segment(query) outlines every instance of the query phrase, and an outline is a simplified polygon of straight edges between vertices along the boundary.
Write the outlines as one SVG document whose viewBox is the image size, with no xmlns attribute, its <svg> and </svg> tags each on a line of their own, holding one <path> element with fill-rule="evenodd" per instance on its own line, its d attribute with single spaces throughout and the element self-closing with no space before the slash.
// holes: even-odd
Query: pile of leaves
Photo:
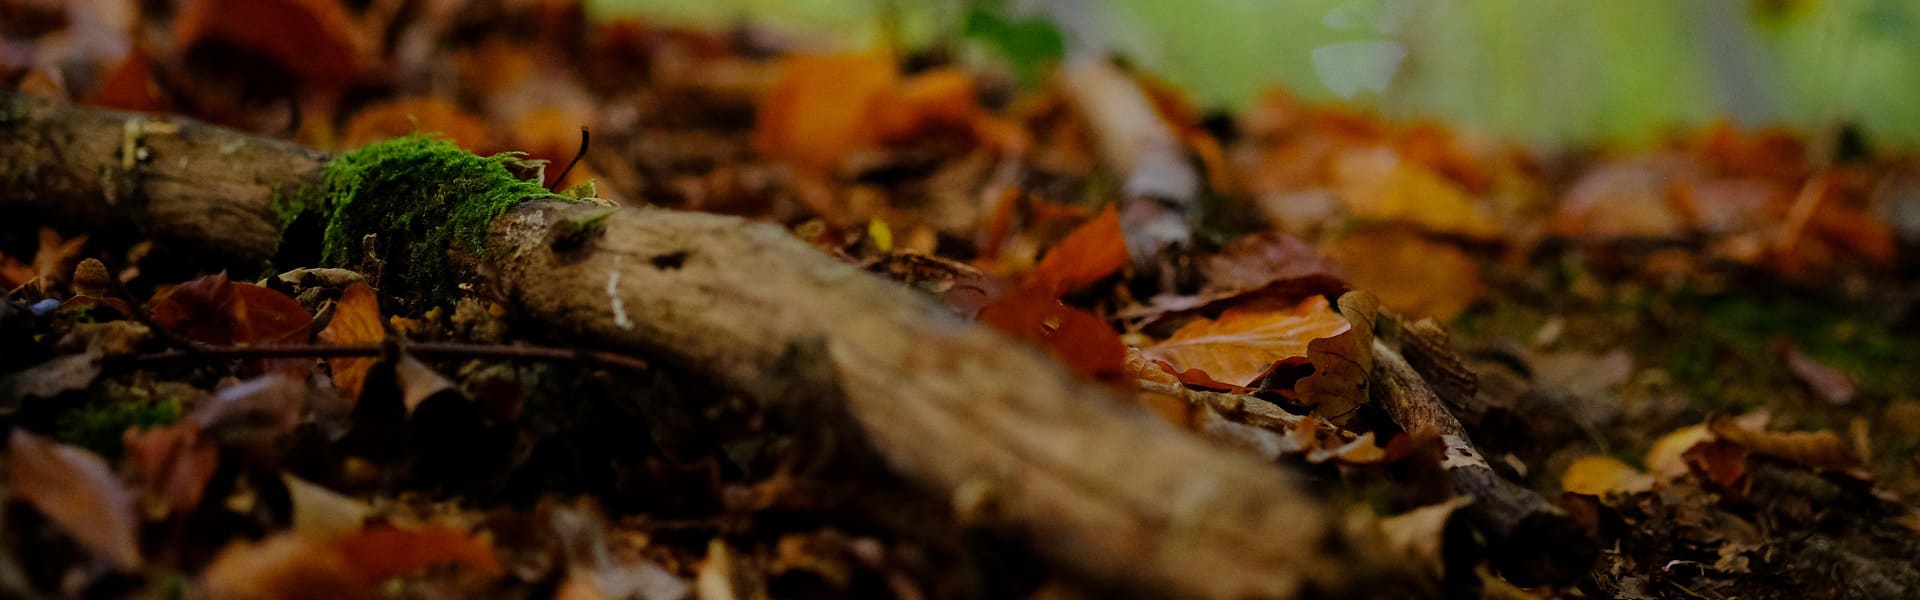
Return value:
<svg viewBox="0 0 1920 600">
<path fill-rule="evenodd" d="M 1131 75 L 1202 181 L 1190 248 L 1137 261 L 1118 208 L 1128 174 L 1101 154 L 1096 123 L 1024 53 L 1009 74 L 954 63 L 960 38 L 927 51 L 826 52 L 764 31 L 692 32 L 627 21 L 591 23 L 577 2 L 259 0 L 0 2 L 0 82 L 18 92 L 121 109 L 173 113 L 330 150 L 426 132 L 483 155 L 512 150 L 553 164 L 535 183 L 619 202 L 735 214 L 781 224 L 825 252 L 921 291 L 1135 400 L 1171 425 L 1302 473 L 1331 498 L 1384 514 L 1450 516 L 1458 510 L 1432 438 L 1404 430 L 1370 398 L 1374 338 L 1405 349 L 1499 473 L 1549 497 L 1576 518 L 1600 558 L 1584 576 L 1549 582 L 1490 563 L 1495 550 L 1431 524 L 1407 529 L 1445 593 L 1507 597 L 1905 597 L 1920 587 L 1909 565 L 1920 555 L 1918 435 L 1915 246 L 1920 244 L 1920 159 L 1862 148 L 1843 127 L 1815 135 L 1714 125 L 1654 147 L 1539 153 L 1430 122 L 1400 123 L 1275 92 L 1242 114 L 1206 114 L 1145 74 Z M 92 235 L 33 218 L 0 223 L 0 426 L 7 430 L 0 582 L 6 596 L 703 598 L 804 597 L 1073 597 L 1114 592 L 1041 566 L 1024 547 L 967 525 L 949 499 L 926 497 L 844 442 L 858 430 L 836 415 L 763 405 L 648 358 L 581 350 L 472 288 L 449 305 L 411 293 L 377 264 L 321 265 L 319 251 L 290 238 L 273 269 L 169 246 L 168 240 Z M 985 11 L 971 30 L 1039 32 Z"/>
</svg>

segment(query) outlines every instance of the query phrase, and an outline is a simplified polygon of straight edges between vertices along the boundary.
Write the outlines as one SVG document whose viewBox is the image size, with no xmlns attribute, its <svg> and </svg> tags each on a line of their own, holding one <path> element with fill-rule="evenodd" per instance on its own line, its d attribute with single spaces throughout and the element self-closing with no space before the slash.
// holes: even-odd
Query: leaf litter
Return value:
<svg viewBox="0 0 1920 600">
<path fill-rule="evenodd" d="M 22 91 L 128 109 L 166 110 L 330 150 L 425 133 L 482 154 L 517 150 L 560 164 L 583 146 L 580 170 L 547 190 L 588 182 L 612 201 L 739 214 L 784 225 L 826 252 L 917 289 L 1129 399 L 1164 422 L 1289 471 L 1355 506 L 1351 535 L 1379 537 L 1426 573 L 1422 595 L 1525 597 L 1903 597 L 1920 587 L 1909 566 L 1920 552 L 1911 525 L 1920 464 L 1913 462 L 1912 258 L 1896 217 L 1911 212 L 1912 157 L 1820 160 L 1814 135 L 1715 124 L 1650 149 L 1541 155 L 1434 123 L 1402 123 L 1277 92 L 1213 128 L 1175 90 L 1133 73 L 1221 203 L 1251 216 L 1229 233 L 1202 221 L 1176 286 L 1130 260 L 1114 176 L 1100 166 L 1090 125 L 1043 75 L 1055 57 L 1044 24 L 975 7 L 968 30 L 1015 56 L 1019 77 L 885 49 L 815 54 L 756 30 L 703 33 L 632 21 L 592 21 L 575 2 L 507 3 L 467 12 L 401 2 L 199 2 L 153 9 L 141 28 L 106 3 L 17 9 L 46 31 L 0 27 L 5 41 L 36 60 L 0 60 L 0 78 Z M 115 597 L 168 588 L 207 597 L 1029 597 L 1097 595 L 1101 587 L 1054 569 L 1024 546 L 968 530 L 948 499 L 930 498 L 886 472 L 795 455 L 820 425 L 755 405 L 676 366 L 640 371 L 582 359 L 563 333 L 525 328 L 521 316 L 471 286 L 436 304 L 380 271 L 382 250 L 347 268 L 318 264 L 317 240 L 284 240 L 287 263 L 255 284 L 234 279 L 261 268 L 170 244 L 63 229 L 35 217 L 0 227 L 0 367 L 10 514 L 1 595 Z M 1518 589 L 1474 541 L 1471 499 L 1443 482 L 1419 445 L 1373 403 L 1375 341 L 1396 346 L 1466 425 L 1499 476 L 1558 500 L 1602 557 L 1583 577 Z M 68 29 L 110 41 L 83 53 L 38 36 Z M 59 552 L 24 552 L 31 540 L 56 542 Z"/>
</svg>

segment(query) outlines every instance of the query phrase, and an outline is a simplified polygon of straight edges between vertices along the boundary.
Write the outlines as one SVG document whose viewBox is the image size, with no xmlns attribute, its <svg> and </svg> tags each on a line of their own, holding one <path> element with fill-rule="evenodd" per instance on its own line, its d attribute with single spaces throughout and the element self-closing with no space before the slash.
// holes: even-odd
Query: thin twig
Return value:
<svg viewBox="0 0 1920 600">
<path fill-rule="evenodd" d="M 535 346 L 475 344 L 447 342 L 420 342 L 399 345 L 402 351 L 429 358 L 487 358 L 583 362 L 638 371 L 648 370 L 649 366 L 646 360 L 610 352 Z M 232 347 L 196 345 L 192 348 L 164 351 L 133 356 L 127 361 L 133 364 L 148 364 L 195 360 L 287 358 L 323 358 L 381 356 L 386 352 L 384 344 L 292 344 L 286 345 Z"/>
</svg>

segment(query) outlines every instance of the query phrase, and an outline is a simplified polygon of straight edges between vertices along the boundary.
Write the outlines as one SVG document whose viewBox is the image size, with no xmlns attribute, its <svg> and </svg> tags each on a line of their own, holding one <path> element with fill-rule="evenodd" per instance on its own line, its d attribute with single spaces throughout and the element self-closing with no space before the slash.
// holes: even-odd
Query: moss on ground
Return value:
<svg viewBox="0 0 1920 600">
<path fill-rule="evenodd" d="M 54 438 L 60 442 L 80 446 L 109 457 L 118 456 L 123 449 L 122 438 L 124 432 L 130 428 L 141 429 L 171 425 L 180 418 L 182 411 L 181 403 L 176 398 L 162 398 L 96 402 L 74 408 L 59 417 L 54 424 Z"/>
<path fill-rule="evenodd" d="M 507 167 L 519 157 L 517 153 L 477 156 L 444 139 L 418 134 L 375 143 L 340 156 L 327 163 L 320 189 L 282 191 L 275 199 L 275 211 L 285 229 L 312 221 L 322 228 L 319 260 L 326 264 L 349 267 L 365 259 L 364 236 L 375 235 L 374 251 L 413 294 L 438 303 L 451 302 L 457 282 L 449 265 L 448 252 L 458 250 L 486 259 L 486 237 L 490 222 L 515 204 L 529 200 L 566 198 L 542 188 L 539 182 L 519 179 Z"/>
</svg>

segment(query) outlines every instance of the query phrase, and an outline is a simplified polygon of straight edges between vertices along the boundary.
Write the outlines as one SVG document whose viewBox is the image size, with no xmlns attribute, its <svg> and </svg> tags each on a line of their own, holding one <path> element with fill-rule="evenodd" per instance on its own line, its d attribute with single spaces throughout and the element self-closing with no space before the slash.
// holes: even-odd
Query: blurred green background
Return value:
<svg viewBox="0 0 1920 600">
<path fill-rule="evenodd" d="M 1005 62 L 967 33 L 968 14 L 985 10 L 1009 19 L 1040 18 L 1062 30 L 1070 48 L 1105 48 L 1181 87 L 1208 108 L 1242 108 L 1276 85 L 1306 98 L 1361 102 L 1398 117 L 1430 117 L 1539 145 L 1646 143 L 1678 129 L 1723 117 L 1748 125 L 1788 125 L 1808 132 L 1856 123 L 1881 150 L 1911 149 L 1920 144 L 1920 0 L 1008 0 L 986 4 L 964 0 L 588 0 L 595 18 L 637 17 L 658 24 L 713 28 L 749 23 L 822 43 L 822 48 L 864 49 L 895 40 L 911 49 L 945 43 L 971 62 Z"/>
</svg>

